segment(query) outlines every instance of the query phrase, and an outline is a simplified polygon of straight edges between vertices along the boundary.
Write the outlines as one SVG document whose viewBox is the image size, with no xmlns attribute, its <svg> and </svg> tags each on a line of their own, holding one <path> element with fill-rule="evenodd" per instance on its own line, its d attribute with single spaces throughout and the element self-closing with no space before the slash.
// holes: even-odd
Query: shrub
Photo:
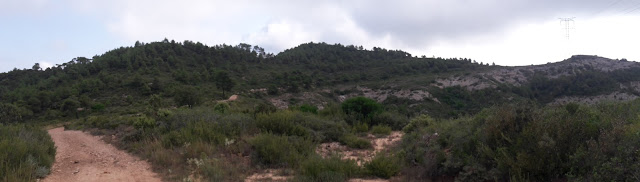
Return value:
<svg viewBox="0 0 640 182">
<path fill-rule="evenodd" d="M 576 113 L 579 108 L 579 105 L 575 103 L 570 103 L 566 105 L 565 104 L 565 109 L 570 113 L 568 114 L 572 114 L 572 115 Z"/>
<path fill-rule="evenodd" d="M 346 134 L 348 135 L 344 135 L 340 140 L 340 144 L 341 143 L 348 146 L 349 147 L 357 149 L 364 149 L 371 148 L 372 146 L 371 142 L 365 139 L 363 139 L 351 134 Z"/>
<path fill-rule="evenodd" d="M 256 124 L 259 129 L 264 132 L 270 132 L 276 134 L 289 135 L 294 136 L 309 137 L 310 134 L 305 127 L 294 121 L 295 113 L 290 111 L 282 111 L 278 112 L 269 114 L 261 114 L 257 116 Z"/>
<path fill-rule="evenodd" d="M 365 164 L 365 167 L 368 173 L 375 176 L 387 179 L 395 175 L 399 172 L 401 168 L 400 161 L 397 157 L 386 154 L 378 154 L 369 162 Z"/>
<path fill-rule="evenodd" d="M 297 181 L 317 181 L 321 182 L 340 181 L 344 181 L 355 176 L 361 175 L 363 170 L 357 165 L 355 161 L 351 160 L 343 160 L 338 156 L 332 156 L 328 158 L 323 158 L 316 155 L 310 157 L 301 164 L 298 175 L 296 178 Z"/>
<path fill-rule="evenodd" d="M 174 99 L 177 104 L 181 106 L 188 105 L 186 106 L 192 107 L 196 105 L 200 104 L 201 100 L 200 96 L 195 88 L 191 87 L 187 87 L 176 90 L 174 94 Z"/>
<path fill-rule="evenodd" d="M 86 118 L 85 117 L 85 121 L 89 126 L 104 129 L 114 129 L 120 125 L 120 122 L 115 119 L 108 119 L 107 117 L 103 116 L 90 116 Z"/>
<path fill-rule="evenodd" d="M 377 115 L 372 118 L 371 125 L 385 125 L 390 127 L 394 130 L 400 130 L 404 127 L 409 123 L 409 120 L 404 116 L 397 113 L 387 112 L 381 112 L 383 113 Z"/>
<path fill-rule="evenodd" d="M 158 117 L 163 118 L 168 118 L 172 116 L 173 116 L 174 113 L 170 110 L 165 108 L 161 109 L 159 109 L 156 114 L 157 114 Z"/>
<path fill-rule="evenodd" d="M 150 129 L 155 127 L 156 126 L 156 122 L 155 119 L 147 117 L 148 116 L 141 116 L 134 118 L 133 123 L 132 125 L 137 129 Z"/>
<path fill-rule="evenodd" d="M 341 105 L 333 103 L 331 103 L 327 105 L 326 104 L 325 108 L 319 111 L 319 115 L 324 116 L 330 118 L 340 118 L 340 119 L 344 118 L 344 113 L 341 108 Z"/>
<path fill-rule="evenodd" d="M 49 170 L 55 158 L 56 151 L 53 142 L 47 132 L 35 127 L 24 125 L 4 125 L 0 124 L 0 152 L 0 177 L 0 181 L 36 181 L 36 178 L 43 177 L 49 174 Z"/>
<path fill-rule="evenodd" d="M 429 116 L 427 115 L 421 115 L 417 117 L 410 120 L 409 124 L 406 125 L 403 129 L 404 132 L 407 133 L 413 132 L 418 130 L 420 128 L 428 126 L 431 123 L 435 122 L 435 120 Z"/>
<path fill-rule="evenodd" d="M 377 126 L 373 126 L 371 130 L 371 133 L 375 135 L 387 135 L 391 134 L 392 131 L 391 127 L 380 125 L 375 125 Z"/>
<path fill-rule="evenodd" d="M 224 102 L 219 102 L 221 103 L 217 103 L 214 107 L 214 111 L 218 112 L 219 113 L 224 113 L 228 111 L 230 107 L 228 103 Z"/>
<path fill-rule="evenodd" d="M 367 124 L 362 122 L 357 122 L 352 125 L 352 132 L 357 133 L 365 133 L 369 131 L 369 128 Z"/>
<path fill-rule="evenodd" d="M 303 138 L 292 136 L 281 136 L 270 134 L 259 134 L 249 141 L 253 149 L 252 161 L 255 163 L 275 167 L 293 167 L 298 166 L 299 163 L 314 152 L 314 146 L 312 142 Z"/>
<path fill-rule="evenodd" d="M 298 108 L 296 108 L 302 112 L 306 112 L 316 114 L 318 114 L 318 108 L 315 106 L 307 104 L 304 104 L 302 105 Z"/>
<path fill-rule="evenodd" d="M 372 118 L 383 111 L 382 105 L 376 102 L 375 100 L 364 97 L 355 97 L 346 100 L 342 103 L 341 107 L 344 113 L 354 116 L 361 121 L 370 122 Z"/>
<path fill-rule="evenodd" d="M 180 146 L 184 144 L 185 143 L 182 137 L 181 136 L 180 132 L 176 131 L 170 131 L 169 133 L 162 135 L 161 140 L 161 142 L 165 148 L 170 148 L 173 146 Z"/>
<path fill-rule="evenodd" d="M 105 109 L 105 105 L 100 103 L 94 105 L 90 108 L 94 111 L 101 111 Z"/>
<path fill-rule="evenodd" d="M 196 158 L 192 158 L 188 159 L 188 163 L 196 168 L 195 170 L 196 176 L 204 177 L 205 180 L 200 181 L 243 181 L 249 171 L 247 166 L 243 164 L 235 158 L 209 158 L 205 156 L 201 156 L 201 159 Z"/>
</svg>

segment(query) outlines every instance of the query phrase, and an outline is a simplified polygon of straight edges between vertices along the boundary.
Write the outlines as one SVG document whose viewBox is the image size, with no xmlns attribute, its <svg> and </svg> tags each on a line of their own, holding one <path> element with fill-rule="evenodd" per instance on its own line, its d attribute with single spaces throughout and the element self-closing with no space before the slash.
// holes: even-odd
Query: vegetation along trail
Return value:
<svg viewBox="0 0 640 182">
<path fill-rule="evenodd" d="M 64 128 L 60 127 L 48 131 L 55 143 L 57 151 L 51 174 L 43 180 L 46 182 L 71 181 L 142 181 L 146 182 L 161 181 L 157 174 L 151 171 L 150 164 L 121 150 L 116 149 L 115 147 L 100 140 L 100 137 L 91 135 L 80 131 L 64 130 Z"/>
</svg>

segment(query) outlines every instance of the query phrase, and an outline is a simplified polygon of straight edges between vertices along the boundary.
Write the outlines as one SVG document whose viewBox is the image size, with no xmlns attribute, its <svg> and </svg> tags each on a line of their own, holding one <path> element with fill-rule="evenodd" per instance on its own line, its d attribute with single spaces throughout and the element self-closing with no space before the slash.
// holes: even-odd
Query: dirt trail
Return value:
<svg viewBox="0 0 640 182">
<path fill-rule="evenodd" d="M 116 149 L 115 147 L 100 140 L 100 137 L 91 135 L 80 131 L 65 130 L 61 127 L 48 130 L 57 148 L 57 152 L 55 158 L 55 162 L 51 170 L 51 174 L 44 179 L 43 182 L 100 181 L 148 182 L 161 181 L 158 175 L 151 171 L 151 167 L 149 163 L 120 150 Z"/>
</svg>

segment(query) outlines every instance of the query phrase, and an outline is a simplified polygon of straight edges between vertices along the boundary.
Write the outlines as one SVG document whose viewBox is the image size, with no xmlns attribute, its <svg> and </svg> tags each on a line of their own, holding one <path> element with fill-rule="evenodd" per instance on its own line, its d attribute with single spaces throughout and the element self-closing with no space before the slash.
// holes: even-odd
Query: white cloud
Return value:
<svg viewBox="0 0 640 182">
<path fill-rule="evenodd" d="M 44 62 L 39 62 L 40 67 L 44 70 L 44 69 L 48 68 L 53 67 L 53 64 L 52 63 L 43 61 Z"/>
</svg>

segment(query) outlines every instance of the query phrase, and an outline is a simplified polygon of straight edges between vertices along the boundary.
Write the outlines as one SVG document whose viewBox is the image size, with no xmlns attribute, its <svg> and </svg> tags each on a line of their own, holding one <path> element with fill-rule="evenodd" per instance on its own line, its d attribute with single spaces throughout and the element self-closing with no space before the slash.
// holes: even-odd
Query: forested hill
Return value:
<svg viewBox="0 0 640 182">
<path fill-rule="evenodd" d="M 37 64 L 31 69 L 15 70 L 0 74 L 0 122 L 14 122 L 34 120 L 49 120 L 101 112 L 132 114 L 165 107 L 193 106 L 223 99 L 232 93 L 262 101 L 261 104 L 283 107 L 305 104 L 321 106 L 337 102 L 348 96 L 363 95 L 375 99 L 385 104 L 386 109 L 410 116 L 420 113 L 428 113 L 437 117 L 454 117 L 475 113 L 483 107 L 516 99 L 530 100 L 544 104 L 553 102 L 556 97 L 594 96 L 616 92 L 629 97 L 638 96 L 638 78 L 637 63 L 594 57 L 575 57 L 581 60 L 598 59 L 605 67 L 610 66 L 610 70 L 602 70 L 603 65 L 589 66 L 585 63 L 574 64 L 575 60 L 569 60 L 553 65 L 525 67 L 511 67 L 491 66 L 468 59 L 452 59 L 417 57 L 401 50 L 388 50 L 375 47 L 370 50 L 357 46 L 334 45 L 323 43 L 307 43 L 274 55 L 257 46 L 242 44 L 236 46 L 224 45 L 209 46 L 196 42 L 186 41 L 182 43 L 166 40 L 160 42 L 144 43 L 136 42 L 135 46 L 118 48 L 92 58 L 77 57 L 66 63 L 43 69 Z M 572 85 L 580 82 L 578 88 Z"/>
<path fill-rule="evenodd" d="M 165 40 L 160 42 L 146 43 L 137 43 L 132 47 L 121 47 L 92 58 L 77 57 L 66 63 L 42 70 L 37 63 L 32 69 L 15 70 L 0 74 L 0 120 L 5 122 L 35 119 L 51 119 L 74 114 L 78 109 L 92 112 L 111 107 L 137 107 L 136 104 L 158 101 L 161 105 L 171 106 L 194 105 L 210 100 L 223 99 L 223 91 L 236 93 L 252 89 L 269 88 L 271 94 L 295 93 L 347 84 L 357 84 L 366 81 L 387 80 L 396 77 L 404 76 L 468 70 L 485 67 L 465 59 L 415 58 L 406 52 L 376 48 L 369 50 L 354 46 L 332 45 L 324 43 L 308 43 L 285 51 L 277 55 L 267 53 L 260 47 L 242 44 L 236 46 L 224 45 L 209 46 L 191 41 L 179 42 Z M 230 78 L 231 90 L 223 90 L 222 83 L 225 77 Z M 187 96 L 194 96 L 197 98 L 182 98 Z"/>
</svg>

